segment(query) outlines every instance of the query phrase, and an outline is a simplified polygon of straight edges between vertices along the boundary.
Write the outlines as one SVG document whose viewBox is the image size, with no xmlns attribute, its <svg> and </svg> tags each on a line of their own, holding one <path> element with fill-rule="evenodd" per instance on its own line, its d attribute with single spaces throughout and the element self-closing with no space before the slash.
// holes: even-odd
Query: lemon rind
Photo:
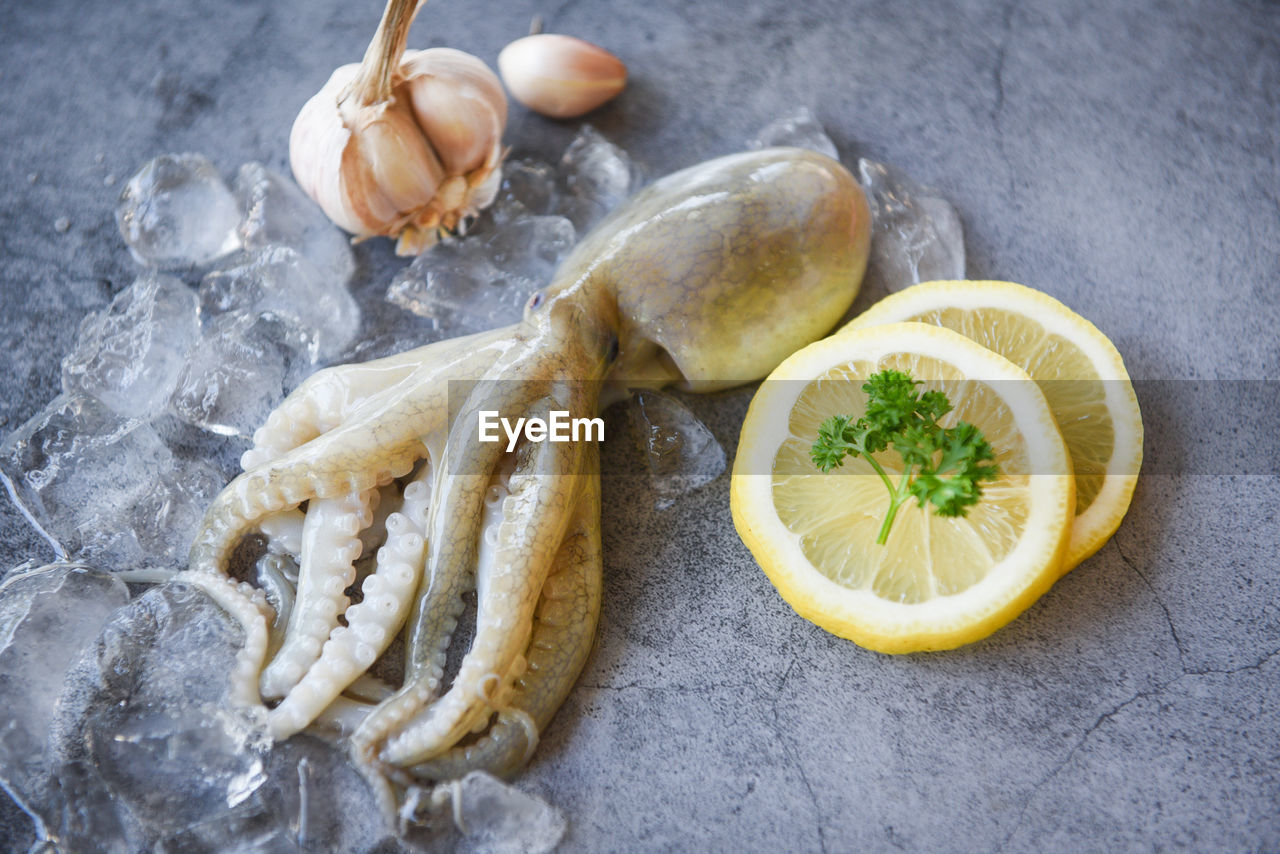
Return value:
<svg viewBox="0 0 1280 854">
<path fill-rule="evenodd" d="M 734 468 L 730 507 L 739 534 L 784 599 L 802 616 L 825 629 L 871 649 L 895 653 L 953 648 L 984 637 L 1016 617 L 1054 584 L 1067 548 L 1074 511 L 1074 482 L 1064 442 L 1041 391 L 1031 378 L 1015 364 L 951 330 L 919 322 L 877 326 L 856 332 L 856 352 L 852 352 L 848 335 L 817 342 L 785 360 L 762 386 L 749 407 Z M 789 435 L 786 417 L 803 390 L 803 383 L 779 380 L 811 380 L 836 365 L 857 359 L 877 360 L 893 352 L 920 352 L 942 360 L 983 369 L 978 379 L 1023 381 L 1001 384 L 1001 393 L 1028 443 L 1028 451 L 1043 473 L 1030 476 L 1037 494 L 1020 541 L 982 580 L 959 593 L 910 604 L 886 601 L 869 591 L 844 588 L 812 567 L 800 549 L 798 538 L 783 525 L 772 503 L 772 474 L 753 473 L 770 467 L 777 449 Z"/>
<path fill-rule="evenodd" d="M 1065 574 L 1099 550 L 1117 530 L 1131 502 L 1143 456 L 1143 431 L 1137 398 L 1121 355 L 1114 345 L 1093 323 L 1050 295 L 1024 285 L 1003 281 L 972 280 L 950 281 L 942 280 L 918 284 L 886 297 L 838 330 L 835 335 L 886 323 L 899 322 L 900 317 L 943 308 L 975 309 L 996 308 L 1028 315 L 1052 334 L 1064 336 L 1079 346 L 1098 371 L 1105 392 L 1107 409 L 1113 413 L 1130 413 L 1132 418 L 1113 419 L 1115 441 L 1112 455 L 1106 466 L 1108 472 L 1091 506 L 1075 517 L 1061 573 Z"/>
</svg>

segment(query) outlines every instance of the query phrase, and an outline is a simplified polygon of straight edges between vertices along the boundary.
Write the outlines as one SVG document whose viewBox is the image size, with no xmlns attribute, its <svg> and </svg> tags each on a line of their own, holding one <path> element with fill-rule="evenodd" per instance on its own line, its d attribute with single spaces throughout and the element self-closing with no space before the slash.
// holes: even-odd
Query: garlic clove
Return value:
<svg viewBox="0 0 1280 854">
<path fill-rule="evenodd" d="M 408 106 L 394 101 L 370 107 L 357 107 L 345 94 L 359 67 L 350 65 L 339 68 L 317 95 L 310 99 L 299 113 L 290 135 L 290 161 L 299 184 L 321 207 L 327 216 L 342 228 L 357 235 L 394 234 L 407 216 L 431 202 L 445 175 L 438 158 L 423 137 Z"/>
<path fill-rule="evenodd" d="M 611 53 L 586 41 L 565 35 L 539 34 L 518 39 L 506 46 L 499 55 L 498 64 L 502 79 L 515 99 L 535 111 L 553 118 L 569 118 L 581 115 L 603 104 L 621 92 L 625 86 L 627 74 L 625 65 Z"/>
<path fill-rule="evenodd" d="M 397 95 L 406 98 L 420 127 L 439 157 L 447 175 L 463 175 L 483 166 L 493 166 L 501 147 L 500 139 L 506 121 L 507 105 L 500 81 L 484 62 L 469 54 L 449 48 L 434 48 L 421 51 L 406 51 L 399 70 L 400 83 L 396 87 Z"/>
<path fill-rule="evenodd" d="M 336 69 L 324 87 L 303 106 L 291 129 L 289 145 L 291 168 L 300 188 L 318 204 L 329 219 L 346 231 L 357 234 L 365 232 L 365 224 L 355 213 L 348 210 L 342 190 L 342 160 L 351 135 L 338 108 L 338 97 L 346 88 L 358 70 L 358 64 L 349 64 Z"/>
<path fill-rule="evenodd" d="M 432 201 L 445 175 L 439 160 L 418 129 L 410 110 L 400 102 L 392 102 L 373 109 L 360 110 L 352 130 L 352 138 L 344 154 L 344 192 L 348 206 L 360 211 L 368 233 L 393 233 L 398 222 Z"/>
<path fill-rule="evenodd" d="M 496 167 L 496 160 L 495 167 L 487 172 L 474 173 L 469 193 L 469 203 L 478 211 L 485 209 L 495 200 L 502 184 L 502 170 Z M 498 151 L 498 159 L 503 156 L 504 152 Z"/>
</svg>

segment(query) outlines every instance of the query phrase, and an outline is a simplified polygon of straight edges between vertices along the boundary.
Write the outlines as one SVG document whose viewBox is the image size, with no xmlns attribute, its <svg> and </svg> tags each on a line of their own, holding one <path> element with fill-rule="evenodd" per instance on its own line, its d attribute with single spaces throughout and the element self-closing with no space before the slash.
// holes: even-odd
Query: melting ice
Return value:
<svg viewBox="0 0 1280 854">
<path fill-rule="evenodd" d="M 965 275 L 965 255 L 962 224 L 955 208 L 935 191 L 922 187 L 893 167 L 865 159 L 859 159 L 857 172 L 873 214 L 872 244 L 867 274 L 867 286 L 891 293 L 924 281 L 963 279 Z"/>
</svg>

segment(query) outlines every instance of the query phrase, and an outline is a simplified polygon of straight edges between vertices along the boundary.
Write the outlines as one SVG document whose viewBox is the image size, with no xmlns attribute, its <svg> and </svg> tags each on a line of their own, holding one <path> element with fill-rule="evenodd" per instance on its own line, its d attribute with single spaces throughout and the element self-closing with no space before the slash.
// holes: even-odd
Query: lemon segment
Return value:
<svg viewBox="0 0 1280 854">
<path fill-rule="evenodd" d="M 1043 594 L 1059 575 L 1074 512 L 1074 483 L 1066 447 L 1042 392 L 1024 371 L 1002 357 L 947 329 L 916 323 L 879 326 L 828 338 L 793 354 L 764 382 L 751 404 L 743 426 L 731 484 L 731 510 L 739 534 L 785 600 L 802 616 L 838 635 L 883 652 L 946 649 L 977 640 L 1008 622 Z M 955 408 L 939 421 L 945 427 L 964 419 L 980 429 L 995 453 L 1000 475 L 983 485 L 983 499 L 962 517 L 944 518 L 912 501 L 903 505 L 883 547 L 875 540 L 889 503 L 888 489 L 864 458 L 849 459 L 832 473 L 820 473 L 808 456 L 822 420 L 836 414 L 861 415 L 867 400 L 860 387 L 871 374 L 889 368 L 907 371 L 927 389 L 943 390 Z M 889 449 L 875 456 L 892 481 L 902 474 L 902 461 Z"/>
<path fill-rule="evenodd" d="M 839 335 L 881 324 L 911 321 L 949 328 L 1002 355 L 1025 370 L 1041 387 L 1067 444 L 1076 477 L 1076 515 L 1062 572 L 1067 572 L 1098 550 L 1117 529 L 1130 504 L 1142 458 L 1143 427 L 1136 396 L 1119 351 L 1093 324 L 1047 294 L 1016 283 L 989 281 L 949 281 L 922 283 L 886 297 L 840 330 Z"/>
</svg>

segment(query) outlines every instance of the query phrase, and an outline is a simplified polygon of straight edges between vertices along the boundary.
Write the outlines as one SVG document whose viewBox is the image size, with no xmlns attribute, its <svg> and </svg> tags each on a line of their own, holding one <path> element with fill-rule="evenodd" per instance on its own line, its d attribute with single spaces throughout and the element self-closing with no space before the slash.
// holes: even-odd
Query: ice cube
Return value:
<svg viewBox="0 0 1280 854">
<path fill-rule="evenodd" d="M 229 811 L 190 826 L 164 840 L 157 850 L 185 854 L 202 851 L 211 854 L 231 850 L 250 852 L 315 851 L 370 852 L 376 850 L 389 853 L 400 850 L 391 838 L 394 832 L 381 813 L 368 784 L 349 760 L 348 753 L 304 734 L 275 745 L 264 761 L 263 781 L 249 797 Z"/>
<path fill-rule="evenodd" d="M 264 783 L 268 742 L 260 715 L 231 705 L 226 694 L 243 633 L 239 626 L 202 592 L 188 585 L 171 583 L 149 591 L 116 614 L 105 627 L 95 647 L 71 669 L 64 684 L 50 738 L 50 755 L 57 775 L 71 774 L 81 789 L 72 804 L 92 803 L 94 810 L 114 812 L 114 820 L 133 837 L 130 848 L 152 850 L 155 841 L 228 813 L 249 800 Z M 113 816 L 93 816 L 93 824 L 111 825 Z"/>
<path fill-rule="evenodd" d="M 645 455 L 656 507 L 661 510 L 670 507 L 676 499 L 716 479 L 726 468 L 726 456 L 722 446 L 708 428 L 678 400 L 661 392 L 641 391 L 636 395 L 632 404 L 632 419 L 636 436 Z"/>
<path fill-rule="evenodd" d="M 560 261 L 574 245 L 576 234 L 573 224 L 563 216 L 530 216 L 515 218 L 488 237 L 484 245 L 484 252 L 509 287 L 514 287 L 528 296 L 536 289 L 548 283 Z"/>
<path fill-rule="evenodd" d="M 89 761 L 78 760 L 58 763 L 51 773 L 51 779 L 43 797 L 31 804 L 31 812 L 39 818 L 45 837 L 51 836 L 57 839 L 57 849 L 46 846 L 31 849 L 42 853 L 54 851 L 92 851 L 107 854 L 136 854 L 147 849 L 147 840 L 136 819 L 120 808 L 114 796 L 101 782 L 97 770 Z"/>
<path fill-rule="evenodd" d="M 64 563 L 11 572 L 0 586 L 0 701 L 5 711 L 0 730 L 0 781 L 29 808 L 43 799 L 48 770 L 45 761 L 45 744 L 66 673 L 82 649 L 91 645 L 112 613 L 129 600 L 126 584 L 109 574 L 80 565 Z"/>
<path fill-rule="evenodd" d="M 175 457 L 173 468 L 159 474 L 155 482 L 132 507 L 117 508 L 116 525 L 127 525 L 137 543 L 141 553 L 140 564 L 182 569 L 186 564 L 191 544 L 209 504 L 227 482 L 225 476 L 214 467 L 202 461 Z"/>
<path fill-rule="evenodd" d="M 311 370 L 310 355 L 314 347 L 314 339 L 290 320 L 270 313 L 258 314 L 234 311 L 215 318 L 190 353 L 171 401 L 172 410 L 179 418 L 220 435 L 250 436 L 283 399 Z"/>
<path fill-rule="evenodd" d="M 765 126 L 749 144 L 751 149 L 759 149 L 778 146 L 803 148 L 816 151 L 834 159 L 839 159 L 838 151 L 820 123 L 808 108 L 802 107 L 794 114 L 776 120 Z"/>
<path fill-rule="evenodd" d="M 559 843 L 567 830 L 567 821 L 559 810 L 537 797 L 506 783 L 483 771 L 472 771 L 456 783 L 441 784 L 453 800 L 453 809 L 464 837 L 459 849 L 474 854 L 539 854 L 552 851 Z"/>
<path fill-rule="evenodd" d="M 431 320 L 437 337 L 451 337 L 469 334 L 518 320 L 523 295 L 507 293 L 502 287 L 504 280 L 501 274 L 483 254 L 483 240 L 478 234 L 466 238 L 440 243 L 418 257 L 395 277 L 386 294 L 387 300 L 408 311 Z"/>
<path fill-rule="evenodd" d="M 98 458 L 115 445 L 141 422 L 121 416 L 90 395 L 64 395 L 57 397 L 7 437 L 0 447 L 0 471 L 19 507 L 43 535 L 52 542 L 62 556 L 75 551 L 80 544 L 79 527 L 74 520 L 78 511 L 85 512 L 88 497 L 74 495 L 75 488 L 82 486 L 77 469 L 81 460 Z M 68 517 L 71 524 L 60 523 Z"/>
<path fill-rule="evenodd" d="M 91 733 L 99 742 L 95 760 L 113 793 L 142 813 L 149 816 L 153 825 L 167 830 L 182 829 L 212 813 L 220 814 L 240 804 L 263 782 L 265 775 L 262 757 L 248 747 L 253 732 L 234 709 L 216 704 L 198 705 L 188 709 L 151 709 L 151 703 L 134 704 L 130 714 Z"/>
<path fill-rule="evenodd" d="M 235 198 L 211 162 L 202 154 L 161 155 L 148 163 L 126 184 L 116 215 L 118 227 L 133 256 L 140 264 L 166 269 L 176 269 L 204 264 L 232 252 L 240 246 L 237 228 L 240 218 Z"/>
<path fill-rule="evenodd" d="M 453 337 L 491 329 L 520 321 L 526 303 L 536 290 L 548 283 L 558 263 L 573 245 L 576 230 L 565 217 L 520 215 L 486 235 L 477 234 L 441 243 L 422 255 L 396 277 L 387 292 L 387 300 L 418 315 L 431 318 L 441 335 Z"/>
<path fill-rule="evenodd" d="M 324 273 L 296 250 L 283 246 L 268 246 L 251 250 L 242 264 L 207 274 L 200 285 L 201 312 L 207 317 L 234 311 L 255 315 L 268 312 L 290 320 L 306 333 L 314 347 L 309 359 L 331 360 L 344 351 L 356 337 L 360 323 L 360 310 L 343 280 Z"/>
<path fill-rule="evenodd" d="M 181 566 L 204 507 L 222 484 L 221 474 L 202 462 L 178 460 L 150 425 L 118 415 L 95 398 L 82 395 L 62 395 L 11 435 L 0 448 L 0 471 L 11 482 L 13 494 L 29 517 L 64 553 L 109 570 L 130 569 L 142 566 Z"/>
<path fill-rule="evenodd" d="M 867 273 L 867 285 L 872 291 L 893 292 L 923 281 L 963 279 L 965 275 L 965 255 L 962 226 L 959 215 L 952 205 L 934 191 L 920 186 L 896 169 L 867 159 L 860 159 L 858 165 L 859 177 L 872 213 L 872 241 Z"/>
<path fill-rule="evenodd" d="M 584 233 L 610 210 L 627 197 L 640 184 L 640 174 L 625 151 L 611 142 L 589 125 L 584 125 L 562 156 L 559 166 L 565 189 L 558 206 L 558 212 L 570 219 L 580 233 Z"/>
<path fill-rule="evenodd" d="M 503 165 L 501 187 L 490 209 L 496 223 L 500 225 L 523 215 L 546 215 L 554 213 L 558 197 L 555 172 L 549 164 L 530 158 L 508 159 Z"/>
<path fill-rule="evenodd" d="M 342 355 L 338 361 L 342 363 L 359 363 L 400 353 L 440 339 L 443 335 L 432 318 L 421 316 L 411 311 L 396 311 L 383 307 L 384 316 L 378 324 L 379 333 L 362 339 Z"/>
<path fill-rule="evenodd" d="M 182 282 L 170 276 L 148 272 L 116 296 L 106 311 L 89 314 L 81 323 L 76 347 L 62 362 L 62 386 L 65 393 L 93 395 L 121 415 L 149 418 L 163 411 L 174 388 L 187 353 L 199 333 L 198 301 L 195 293 Z"/>
<path fill-rule="evenodd" d="M 268 169 L 262 163 L 250 162 L 241 166 L 234 181 L 234 190 L 243 218 L 238 229 L 245 249 L 261 249 L 275 245 L 288 247 L 296 251 L 316 268 L 328 283 L 345 284 L 355 270 L 348 236 L 329 221 L 320 208 L 291 180 Z"/>
</svg>

